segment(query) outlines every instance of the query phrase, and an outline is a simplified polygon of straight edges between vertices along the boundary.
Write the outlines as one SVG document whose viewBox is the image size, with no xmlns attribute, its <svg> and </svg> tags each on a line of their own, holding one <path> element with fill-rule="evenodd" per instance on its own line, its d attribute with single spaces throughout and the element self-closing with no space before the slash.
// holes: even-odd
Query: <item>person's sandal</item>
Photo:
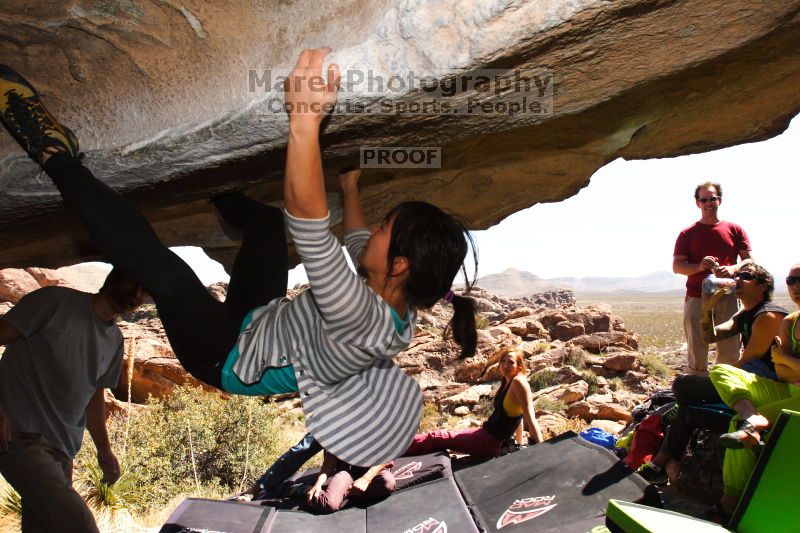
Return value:
<svg viewBox="0 0 800 533">
<path fill-rule="evenodd" d="M 40 96 L 32 85 L 18 73 L 8 66 L 0 64 L 0 120 L 9 132 L 35 162 L 41 164 L 43 155 L 48 154 L 64 153 L 76 158 L 80 157 L 78 140 L 71 130 L 57 121 L 40 100 Z"/>
<path fill-rule="evenodd" d="M 719 437 L 719 442 L 720 446 L 731 449 L 736 449 L 751 448 L 761 444 L 761 436 L 759 431 L 754 427 L 752 423 L 747 420 L 739 420 L 736 431 L 724 434 Z M 755 440 L 755 442 L 750 441 L 747 437 Z"/>
</svg>

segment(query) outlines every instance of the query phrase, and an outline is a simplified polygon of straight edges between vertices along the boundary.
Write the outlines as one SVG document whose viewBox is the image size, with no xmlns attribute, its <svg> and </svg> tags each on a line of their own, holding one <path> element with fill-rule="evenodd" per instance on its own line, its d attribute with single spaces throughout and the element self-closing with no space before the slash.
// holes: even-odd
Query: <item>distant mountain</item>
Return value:
<svg viewBox="0 0 800 533">
<path fill-rule="evenodd" d="M 577 293 L 654 293 L 683 292 L 685 285 L 685 277 L 664 271 L 656 272 L 636 277 L 586 277 L 582 278 L 566 277 L 544 279 L 525 271 L 510 268 L 502 272 L 485 276 L 478 280 L 477 285 L 482 288 L 503 296 L 518 297 L 557 288 L 571 288 Z"/>
</svg>

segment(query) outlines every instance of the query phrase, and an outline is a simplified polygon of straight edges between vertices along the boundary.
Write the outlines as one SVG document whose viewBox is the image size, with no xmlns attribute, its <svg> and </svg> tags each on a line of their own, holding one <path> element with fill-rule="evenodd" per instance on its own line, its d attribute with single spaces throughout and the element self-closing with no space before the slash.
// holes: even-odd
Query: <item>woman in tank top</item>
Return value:
<svg viewBox="0 0 800 533">
<path fill-rule="evenodd" d="M 785 317 L 781 326 L 778 343 L 782 346 L 782 349 L 773 350 L 772 356 L 779 379 L 789 382 L 800 382 L 800 332 L 797 327 L 800 316 L 800 311 L 796 311 Z M 786 278 L 787 289 L 790 297 L 795 304 L 800 306 L 800 262 L 791 268 L 789 274 Z"/>
<path fill-rule="evenodd" d="M 419 455 L 435 451 L 446 450 L 482 457 L 494 457 L 499 453 L 505 440 L 513 436 L 518 444 L 523 444 L 523 430 L 521 422 L 524 420 L 531 439 L 535 444 L 543 441 L 543 434 L 535 417 L 530 386 L 526 378 L 526 370 L 523 352 L 513 347 L 505 347 L 493 354 L 487 362 L 486 369 L 498 361 L 502 379 L 494 398 L 494 411 L 480 428 L 473 428 L 461 430 L 446 430 L 442 429 L 416 435 L 411 445 L 404 455 Z"/>
</svg>

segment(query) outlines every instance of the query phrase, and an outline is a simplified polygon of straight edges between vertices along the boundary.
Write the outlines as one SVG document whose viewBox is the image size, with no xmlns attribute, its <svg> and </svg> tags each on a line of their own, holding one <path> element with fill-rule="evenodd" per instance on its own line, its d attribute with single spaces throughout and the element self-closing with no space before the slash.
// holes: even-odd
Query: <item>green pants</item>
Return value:
<svg viewBox="0 0 800 533">
<path fill-rule="evenodd" d="M 776 421 L 781 409 L 800 410 L 800 387 L 787 383 L 765 378 L 726 364 L 712 366 L 710 378 L 722 400 L 731 407 L 740 400 L 749 399 L 760 413 L 772 423 Z M 740 496 L 755 466 L 757 455 L 750 449 L 728 449 L 725 453 L 723 468 L 723 477 L 724 493 L 728 495 Z M 738 416 L 732 420 L 729 431 L 736 431 Z"/>
</svg>

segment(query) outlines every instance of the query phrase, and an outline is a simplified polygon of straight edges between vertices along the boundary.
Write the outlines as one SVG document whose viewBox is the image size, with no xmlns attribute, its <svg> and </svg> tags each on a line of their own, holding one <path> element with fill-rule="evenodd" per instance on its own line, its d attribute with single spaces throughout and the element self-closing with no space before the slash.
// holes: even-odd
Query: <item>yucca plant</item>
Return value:
<svg viewBox="0 0 800 533">
<path fill-rule="evenodd" d="M 119 510 L 132 508 L 140 500 L 140 491 L 135 478 L 128 469 L 122 468 L 122 474 L 115 484 L 109 485 L 103 482 L 103 471 L 95 461 L 86 464 L 78 482 L 82 485 L 82 494 L 87 503 L 96 509 Z"/>
</svg>

